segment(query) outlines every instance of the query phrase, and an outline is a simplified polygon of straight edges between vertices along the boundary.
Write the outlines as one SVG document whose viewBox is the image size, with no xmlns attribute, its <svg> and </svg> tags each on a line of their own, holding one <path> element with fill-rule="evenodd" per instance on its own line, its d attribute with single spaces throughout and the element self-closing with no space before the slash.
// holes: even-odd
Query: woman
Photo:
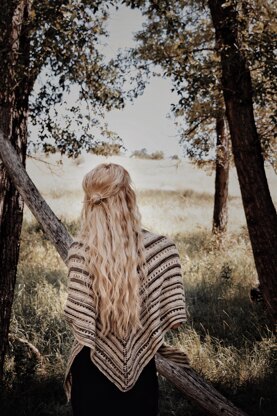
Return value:
<svg viewBox="0 0 277 416">
<path fill-rule="evenodd" d="M 103 163 L 93 169 L 83 178 L 84 201 L 79 232 L 69 249 L 67 263 L 69 267 L 68 280 L 68 295 L 64 310 L 65 318 L 70 325 L 74 336 L 74 340 L 67 367 L 64 384 L 67 397 L 71 402 L 74 416 L 110 415 L 155 416 L 159 414 L 158 404 L 159 396 L 155 357 L 157 351 L 180 365 L 187 366 L 187 356 L 164 344 L 164 335 L 170 328 L 175 328 L 186 320 L 186 309 L 184 291 L 179 255 L 174 242 L 165 236 L 155 234 L 141 228 L 141 217 L 129 174 L 122 166 L 112 163 Z"/>
</svg>

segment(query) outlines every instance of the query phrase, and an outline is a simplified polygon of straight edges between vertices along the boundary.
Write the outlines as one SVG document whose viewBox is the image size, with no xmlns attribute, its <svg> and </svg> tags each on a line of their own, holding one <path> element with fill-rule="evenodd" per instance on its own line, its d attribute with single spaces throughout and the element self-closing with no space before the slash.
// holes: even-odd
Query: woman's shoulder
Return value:
<svg viewBox="0 0 277 416">
<path fill-rule="evenodd" d="M 79 263 L 83 263 L 85 261 L 84 252 L 84 245 L 79 239 L 75 238 L 73 238 L 73 239 L 70 245 L 69 245 L 67 258 L 66 260 L 66 264 L 69 266 L 77 260 Z"/>
<path fill-rule="evenodd" d="M 86 253 L 89 249 L 89 247 L 85 241 L 83 241 L 78 237 L 73 237 L 73 239 L 69 247 L 69 250 L 67 251 L 73 252 L 77 251 L 81 253 L 81 252 Z"/>
<path fill-rule="evenodd" d="M 145 229 L 143 229 L 144 241 L 145 246 L 149 248 L 153 247 L 162 246 L 160 247 L 171 245 L 171 246 L 175 246 L 173 239 L 166 235 L 165 234 L 155 233 L 149 230 Z"/>
<path fill-rule="evenodd" d="M 69 251 L 70 249 L 74 249 L 78 248 L 76 249 L 83 247 L 83 243 L 79 240 L 81 239 L 75 238 L 74 237 L 69 247 Z"/>
</svg>

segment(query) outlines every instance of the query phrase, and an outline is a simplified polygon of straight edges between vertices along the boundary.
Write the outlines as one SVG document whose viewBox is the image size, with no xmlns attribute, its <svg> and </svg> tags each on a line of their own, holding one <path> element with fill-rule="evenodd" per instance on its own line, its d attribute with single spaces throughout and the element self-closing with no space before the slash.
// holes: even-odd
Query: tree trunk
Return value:
<svg viewBox="0 0 277 416">
<path fill-rule="evenodd" d="M 61 222 L 55 215 L 42 197 L 25 170 L 9 141 L 5 139 L 0 129 L 0 154 L 9 175 L 13 180 L 18 190 L 23 197 L 25 202 L 39 222 L 47 235 L 55 245 L 63 260 L 65 260 L 69 246 L 72 241 L 72 238 Z M 157 367 L 158 371 L 176 386 L 183 393 L 198 404 L 201 409 L 214 416 L 248 416 L 243 412 L 237 408 L 228 400 L 190 368 L 181 368 L 176 365 L 171 363 L 157 352 L 156 357 Z"/>
<path fill-rule="evenodd" d="M 25 165 L 27 129 L 28 94 L 26 92 L 28 78 L 24 68 L 28 67 L 29 58 L 28 41 L 26 37 L 26 33 L 23 29 L 23 23 L 28 17 L 28 0 L 10 2 L 4 1 L 0 2 L 1 11 L 0 30 L 2 34 L 1 39 L 1 49 L 0 68 L 1 72 L 0 91 L 0 127 L 16 149 L 23 165 Z M 0 171 L 0 288 L 0 384 L 3 378 L 3 370 L 6 347 L 8 340 L 8 336 L 12 305 L 13 301 L 20 242 L 20 237 L 23 215 L 23 201 L 19 193 L 9 178 L 4 165 L 0 164 Z"/>
<path fill-rule="evenodd" d="M 230 130 L 234 159 L 237 171 L 248 229 L 257 271 L 263 295 L 268 309 L 275 323 L 276 322 L 277 312 L 277 222 L 276 211 L 272 201 L 265 173 L 260 141 L 258 136 L 254 118 L 251 77 L 248 65 L 242 51 L 239 34 L 239 21 L 234 1 L 227 3 L 223 0 L 208 0 L 216 36 L 217 47 L 221 55 L 222 77 L 222 84 L 227 116 Z"/>
<path fill-rule="evenodd" d="M 228 216 L 228 192 L 229 170 L 229 149 L 228 136 L 226 132 L 225 123 L 224 117 L 218 117 L 216 121 L 216 133 L 217 137 L 216 156 L 216 163 L 215 186 L 214 206 L 213 219 L 213 226 L 212 230 L 214 234 L 221 234 L 227 232 Z"/>
<path fill-rule="evenodd" d="M 194 401 L 207 415 L 222 416 L 222 415 L 229 416 L 246 416 L 246 413 L 235 407 L 232 402 L 231 402 L 223 396 L 214 388 L 203 379 L 191 368 L 180 368 L 164 358 L 158 353 L 155 355 L 155 359 L 158 372 L 169 380 L 184 394 L 190 399 Z"/>
<path fill-rule="evenodd" d="M 56 216 L 43 198 L 25 170 L 23 165 L 15 151 L 8 140 L 5 139 L 3 134 L 0 129 L 0 155 L 6 169 L 16 188 L 23 198 L 26 204 L 42 227 L 47 236 L 54 245 L 63 260 L 65 261 L 69 246 L 72 242 L 72 238 L 61 221 Z"/>
</svg>

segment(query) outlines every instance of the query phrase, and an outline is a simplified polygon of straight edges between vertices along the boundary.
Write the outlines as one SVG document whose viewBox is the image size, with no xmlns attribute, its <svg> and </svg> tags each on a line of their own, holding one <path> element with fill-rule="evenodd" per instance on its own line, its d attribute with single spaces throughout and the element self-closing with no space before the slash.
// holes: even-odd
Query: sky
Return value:
<svg viewBox="0 0 277 416">
<path fill-rule="evenodd" d="M 161 150 L 168 156 L 175 154 L 182 156 L 182 151 L 178 141 L 177 131 L 173 119 L 166 117 L 170 110 L 170 104 L 176 101 L 176 94 L 171 92 L 171 84 L 169 80 L 159 77 L 154 77 L 146 87 L 144 94 L 138 97 L 133 104 L 127 103 L 125 110 L 114 110 L 106 114 L 107 120 L 111 129 L 116 131 L 122 138 L 125 145 L 130 153 L 134 150 L 145 148 L 150 152 Z M 111 57 L 115 56 L 118 48 L 130 47 L 135 45 L 133 38 L 133 34 L 142 28 L 143 18 L 139 11 L 130 9 L 126 7 L 122 7 L 110 16 L 107 27 L 110 33 L 110 38 L 107 40 L 108 46 L 102 50 L 107 55 Z"/>
<path fill-rule="evenodd" d="M 176 102 L 177 95 L 171 92 L 172 87 L 169 80 L 161 77 L 156 77 L 151 79 L 145 90 L 143 95 L 138 97 L 133 103 L 127 102 L 125 108 L 121 110 L 104 111 L 106 121 L 108 122 L 108 127 L 122 138 L 124 147 L 128 150 L 124 154 L 129 155 L 135 150 L 146 148 L 149 153 L 157 151 L 163 151 L 166 157 L 168 157 L 176 154 L 182 157 L 183 153 L 178 141 L 177 129 L 172 118 L 166 117 L 170 112 L 170 104 Z M 118 50 L 134 46 L 135 42 L 133 38 L 135 32 L 141 29 L 144 18 L 139 10 L 132 10 L 122 5 L 117 11 L 110 9 L 111 14 L 107 22 L 106 28 L 110 33 L 110 37 L 105 40 L 105 45 L 100 47 L 100 51 L 109 59 L 116 56 Z M 39 77 L 35 87 L 35 91 L 46 81 L 43 72 Z M 73 105 L 76 99 L 77 89 L 73 86 L 69 104 Z M 35 126 L 30 125 L 29 128 L 31 137 L 36 137 L 39 129 Z M 62 118 L 63 109 L 58 112 Z"/>
</svg>

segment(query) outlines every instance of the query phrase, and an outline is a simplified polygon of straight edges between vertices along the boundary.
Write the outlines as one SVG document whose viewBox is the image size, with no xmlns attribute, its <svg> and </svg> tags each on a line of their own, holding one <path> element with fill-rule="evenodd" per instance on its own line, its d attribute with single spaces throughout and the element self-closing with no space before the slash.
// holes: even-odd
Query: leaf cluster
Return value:
<svg viewBox="0 0 277 416">
<path fill-rule="evenodd" d="M 94 2 L 73 0 L 63 1 L 59 0 L 51 3 L 49 8 L 49 1 L 34 1 L 31 17 L 31 66 L 30 70 L 35 81 L 43 69 L 43 82 L 34 93 L 30 103 L 32 124 L 39 124 L 39 135 L 45 151 L 53 151 L 57 149 L 62 153 L 66 153 L 70 156 L 77 156 L 82 149 L 88 150 L 95 147 L 95 126 L 98 130 L 98 135 L 103 135 L 106 131 L 103 125 L 103 109 L 123 108 L 124 104 L 116 68 L 105 62 L 105 56 L 99 52 L 98 46 L 103 38 L 107 36 L 105 26 L 108 16 L 108 2 L 100 1 Z M 66 114 L 63 118 L 63 122 L 58 121 L 61 106 L 68 108 Z"/>
<path fill-rule="evenodd" d="M 29 11 L 25 13 L 21 33 L 22 44 L 20 50 L 20 54 L 28 54 L 28 59 L 17 61 L 15 79 L 14 84 L 25 83 L 28 87 L 27 94 L 29 98 L 29 119 L 32 124 L 37 126 L 38 137 L 35 141 L 29 140 L 29 145 L 43 143 L 43 148 L 46 152 L 58 150 L 71 156 L 77 156 L 79 152 L 83 148 L 87 149 L 93 146 L 96 131 L 99 136 L 105 132 L 103 125 L 103 109 L 123 108 L 124 102 L 117 69 L 107 62 L 99 47 L 107 35 L 105 26 L 109 15 L 109 7 L 114 2 L 99 0 L 95 1 L 85 0 L 33 0 L 30 4 Z M 14 1 L 7 5 L 7 15 L 14 12 Z M 0 26 L 4 27 L 8 17 L 1 19 Z M 6 85 L 1 85 L 1 90 L 5 89 Z"/>
</svg>

